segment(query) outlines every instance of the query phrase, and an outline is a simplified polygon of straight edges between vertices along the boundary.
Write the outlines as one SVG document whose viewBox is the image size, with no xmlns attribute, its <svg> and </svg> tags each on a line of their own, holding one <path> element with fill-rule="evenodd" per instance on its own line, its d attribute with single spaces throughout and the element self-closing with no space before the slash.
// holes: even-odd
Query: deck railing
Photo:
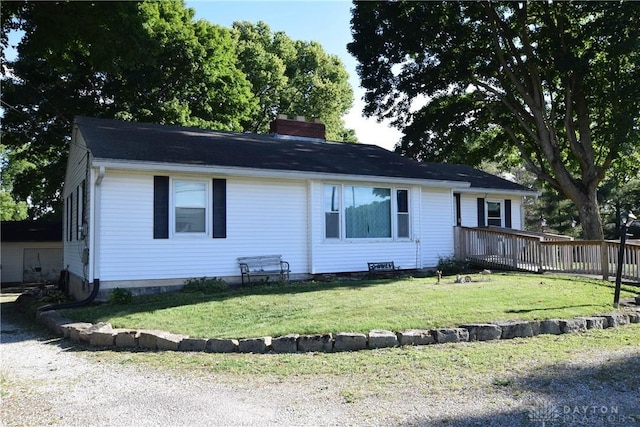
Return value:
<svg viewBox="0 0 640 427">
<path fill-rule="evenodd" d="M 597 275 L 607 279 L 615 277 L 617 270 L 619 242 L 613 241 L 582 241 L 563 236 L 498 228 L 481 228 L 455 227 L 455 241 L 456 257 L 487 268 L 496 268 L 540 272 L 556 272 Z M 622 279 L 640 282 L 640 244 L 628 241 L 624 250 L 624 261 L 622 267 Z"/>
</svg>

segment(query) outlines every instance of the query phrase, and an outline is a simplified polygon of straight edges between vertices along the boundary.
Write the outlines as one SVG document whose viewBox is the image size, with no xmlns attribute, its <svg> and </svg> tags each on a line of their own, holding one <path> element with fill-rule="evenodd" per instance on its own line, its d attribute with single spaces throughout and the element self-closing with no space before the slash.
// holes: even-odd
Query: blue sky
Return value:
<svg viewBox="0 0 640 427">
<path fill-rule="evenodd" d="M 364 105 L 361 99 L 364 92 L 359 86 L 359 79 L 356 72 L 356 61 L 347 51 L 346 46 L 351 40 L 350 22 L 352 2 L 345 0 L 329 0 L 319 1 L 307 0 L 289 1 L 263 0 L 241 0 L 233 1 L 211 0 L 186 1 L 186 6 L 196 10 L 196 19 L 201 19 L 230 28 L 234 21 L 265 22 L 274 31 L 283 31 L 293 40 L 318 41 L 327 53 L 334 54 L 340 57 L 350 75 L 350 82 L 354 90 L 354 105 L 350 112 L 344 117 L 347 127 L 355 129 L 359 142 L 378 145 L 391 150 L 402 135 L 385 124 L 378 124 L 375 119 L 365 119 L 361 113 Z"/>
</svg>

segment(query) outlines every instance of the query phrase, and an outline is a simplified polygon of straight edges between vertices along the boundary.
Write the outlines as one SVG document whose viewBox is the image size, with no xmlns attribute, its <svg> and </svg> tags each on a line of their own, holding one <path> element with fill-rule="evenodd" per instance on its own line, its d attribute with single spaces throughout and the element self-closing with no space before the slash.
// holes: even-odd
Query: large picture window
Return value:
<svg viewBox="0 0 640 427">
<path fill-rule="evenodd" d="M 175 233 L 206 233 L 206 226 L 207 186 L 205 182 L 174 181 Z"/>
<path fill-rule="evenodd" d="M 409 204 L 409 191 L 404 189 L 397 189 L 381 187 L 326 184 L 323 190 L 323 200 L 325 227 L 325 239 L 353 239 L 408 238 L 410 233 Z"/>
<path fill-rule="evenodd" d="M 345 224 L 345 238 L 387 238 L 391 237 L 391 193 L 389 188 L 380 188 L 349 186 L 344 186 Z"/>
</svg>

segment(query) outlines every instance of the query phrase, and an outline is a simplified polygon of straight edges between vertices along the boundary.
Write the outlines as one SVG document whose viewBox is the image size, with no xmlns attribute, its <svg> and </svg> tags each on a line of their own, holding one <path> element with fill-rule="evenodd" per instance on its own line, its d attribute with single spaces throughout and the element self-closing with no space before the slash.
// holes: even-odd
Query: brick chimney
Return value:
<svg viewBox="0 0 640 427">
<path fill-rule="evenodd" d="M 274 120 L 270 124 L 270 132 L 277 137 L 296 137 L 318 141 L 326 141 L 325 125 L 317 119 L 311 122 L 306 120 L 304 116 L 297 116 L 296 119 L 290 119 L 285 115 L 281 114 Z"/>
</svg>

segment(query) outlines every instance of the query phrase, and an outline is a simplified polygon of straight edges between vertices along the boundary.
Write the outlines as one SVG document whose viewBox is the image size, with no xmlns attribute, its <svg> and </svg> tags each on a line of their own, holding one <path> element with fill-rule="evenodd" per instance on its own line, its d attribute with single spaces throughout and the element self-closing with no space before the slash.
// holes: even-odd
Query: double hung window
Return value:
<svg viewBox="0 0 640 427">
<path fill-rule="evenodd" d="M 487 225 L 491 226 L 495 226 L 502 227 L 502 209 L 501 202 L 497 201 L 487 201 Z"/>
<path fill-rule="evenodd" d="M 185 181 L 174 181 L 174 215 L 175 233 L 206 233 L 207 229 L 206 224 L 207 215 L 206 210 L 208 195 L 207 185 L 205 182 Z"/>
<path fill-rule="evenodd" d="M 397 203 L 396 202 L 397 210 L 397 238 L 409 238 L 410 234 L 409 213 L 409 201 L 408 190 L 404 189 L 399 189 L 396 191 Z"/>
<path fill-rule="evenodd" d="M 324 188 L 324 201 L 325 223 L 325 238 L 340 238 L 340 187 L 336 185 L 326 185 Z"/>
<path fill-rule="evenodd" d="M 227 237 L 227 222 L 226 218 L 227 206 L 226 200 L 227 186 L 226 179 L 214 178 L 210 180 L 191 180 L 182 178 L 172 179 L 168 176 L 154 176 L 153 185 L 153 239 L 167 239 L 171 236 L 209 236 L 216 239 Z"/>
</svg>

